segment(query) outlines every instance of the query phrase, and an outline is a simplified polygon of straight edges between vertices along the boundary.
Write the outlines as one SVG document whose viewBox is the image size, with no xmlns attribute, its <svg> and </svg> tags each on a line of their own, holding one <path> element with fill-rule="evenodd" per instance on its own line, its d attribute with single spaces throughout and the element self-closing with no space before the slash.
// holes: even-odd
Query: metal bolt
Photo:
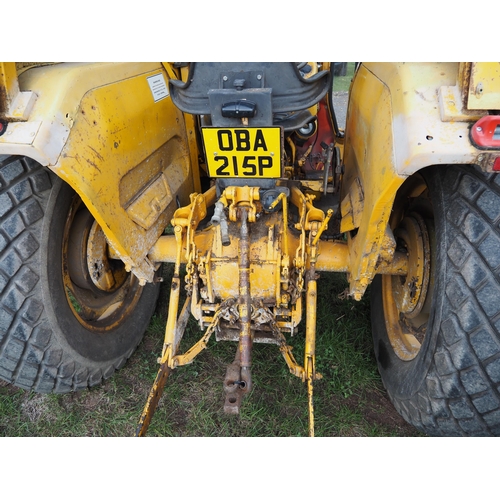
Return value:
<svg viewBox="0 0 500 500">
<path fill-rule="evenodd" d="M 482 132 L 482 127 L 478 126 L 479 127 L 476 127 L 477 132 Z"/>
<path fill-rule="evenodd" d="M 262 79 L 262 75 L 260 74 L 258 74 L 257 77 L 258 80 L 261 80 Z"/>
<path fill-rule="evenodd" d="M 223 76 L 223 81 L 227 81 L 228 79 L 228 77 L 227 76 Z"/>
</svg>

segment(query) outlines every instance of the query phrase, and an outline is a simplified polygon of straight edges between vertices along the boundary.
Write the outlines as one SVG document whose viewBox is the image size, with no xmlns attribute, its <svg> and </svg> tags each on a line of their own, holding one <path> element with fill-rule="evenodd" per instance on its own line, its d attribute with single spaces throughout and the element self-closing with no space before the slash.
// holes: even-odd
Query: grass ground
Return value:
<svg viewBox="0 0 500 500">
<path fill-rule="evenodd" d="M 307 393 L 305 385 L 290 373 L 276 346 L 258 344 L 254 346 L 253 391 L 243 400 L 240 416 L 228 416 L 223 413 L 224 394 L 222 385 L 227 365 L 233 361 L 236 343 L 218 342 L 212 339 L 207 350 L 203 351 L 192 364 L 175 370 L 168 381 L 163 395 L 148 432 L 150 436 L 306 436 L 308 431 Z M 318 318 L 317 367 L 323 378 L 314 385 L 316 436 L 417 436 L 417 432 L 400 418 L 388 400 L 381 383 L 372 353 L 368 296 L 359 303 L 339 298 L 346 286 L 343 276 L 323 272 L 318 284 Z M 123 369 L 102 385 L 83 392 L 60 395 L 42 395 L 27 392 L 0 382 L 0 436 L 132 436 L 158 368 L 156 360 L 161 350 L 168 292 L 164 291 L 160 299 L 157 310 L 143 341 Z M 302 328 L 291 340 L 297 360 L 301 360 L 304 338 Z M 186 346 L 200 335 L 196 325 L 190 324 L 185 339 Z M 167 278 L 171 267 L 167 266 Z"/>
<path fill-rule="evenodd" d="M 346 74 L 345 76 L 335 76 L 333 80 L 333 88 L 334 92 L 341 92 L 348 91 L 353 76 L 356 63 L 352 62 L 348 62 Z"/>
</svg>

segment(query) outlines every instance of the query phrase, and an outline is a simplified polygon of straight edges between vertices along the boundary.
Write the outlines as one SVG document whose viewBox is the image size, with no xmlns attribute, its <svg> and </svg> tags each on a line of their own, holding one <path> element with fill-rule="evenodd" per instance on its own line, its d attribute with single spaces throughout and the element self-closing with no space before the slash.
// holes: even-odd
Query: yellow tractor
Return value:
<svg viewBox="0 0 500 500">
<path fill-rule="evenodd" d="M 138 345 L 153 314 L 160 287 L 162 262 L 174 263 L 163 349 L 158 353 L 159 371 L 138 422 L 137 435 L 144 436 L 171 371 L 192 362 L 212 338 L 235 342 L 235 357 L 224 378 L 225 411 L 236 415 L 252 387 L 252 346 L 258 342 L 277 345 L 290 371 L 307 385 L 310 435 L 314 435 L 313 385 L 322 376 L 315 369 L 316 306 L 319 271 L 346 273 L 351 297 L 360 301 L 370 284 L 374 350 L 382 380 L 396 409 L 410 423 L 429 435 L 500 435 L 500 76 L 500 63 L 357 63 L 351 86 L 345 128 L 338 126 L 332 96 L 333 63 L 203 63 L 0 63 L 0 377 L 19 387 L 43 393 L 76 391 L 98 384 L 123 366 Z M 296 360 L 288 341 L 301 322 L 305 323 L 304 359 Z M 199 325 L 199 339 L 185 351 L 179 348 L 188 320 L 193 317 Z"/>
</svg>

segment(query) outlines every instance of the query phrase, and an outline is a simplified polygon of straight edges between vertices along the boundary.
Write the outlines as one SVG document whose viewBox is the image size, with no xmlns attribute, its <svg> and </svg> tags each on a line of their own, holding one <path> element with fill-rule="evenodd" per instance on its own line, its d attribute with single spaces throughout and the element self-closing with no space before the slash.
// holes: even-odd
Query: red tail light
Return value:
<svg viewBox="0 0 500 500">
<path fill-rule="evenodd" d="M 474 145 L 479 148 L 487 149 L 500 148 L 500 115 L 488 115 L 483 117 L 474 124 L 471 130 L 471 139 Z"/>
</svg>

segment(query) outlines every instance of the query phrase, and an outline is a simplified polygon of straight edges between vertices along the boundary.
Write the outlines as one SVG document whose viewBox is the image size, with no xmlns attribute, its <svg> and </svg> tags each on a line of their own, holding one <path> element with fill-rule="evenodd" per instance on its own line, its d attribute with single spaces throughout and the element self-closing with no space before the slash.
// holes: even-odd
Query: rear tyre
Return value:
<svg viewBox="0 0 500 500">
<path fill-rule="evenodd" d="M 62 393 L 97 385 L 123 365 L 139 343 L 154 311 L 160 286 L 150 285 L 140 287 L 136 278 L 125 271 L 121 262 L 108 260 L 103 233 L 75 192 L 56 176 L 29 158 L 0 156 L 0 378 L 20 387 L 44 393 Z"/>
<path fill-rule="evenodd" d="M 395 407 L 406 420 L 425 433 L 438 436 L 496 436 L 500 435 L 500 199 L 500 175 L 482 173 L 472 167 L 450 166 L 430 169 L 406 182 L 396 198 L 391 224 L 400 250 L 406 250 L 415 272 L 406 278 L 377 276 L 372 285 L 372 326 L 375 352 L 382 380 Z M 427 252 L 426 271 L 417 271 L 418 255 Z M 402 300 L 401 295 L 406 293 L 406 299 Z"/>
</svg>

